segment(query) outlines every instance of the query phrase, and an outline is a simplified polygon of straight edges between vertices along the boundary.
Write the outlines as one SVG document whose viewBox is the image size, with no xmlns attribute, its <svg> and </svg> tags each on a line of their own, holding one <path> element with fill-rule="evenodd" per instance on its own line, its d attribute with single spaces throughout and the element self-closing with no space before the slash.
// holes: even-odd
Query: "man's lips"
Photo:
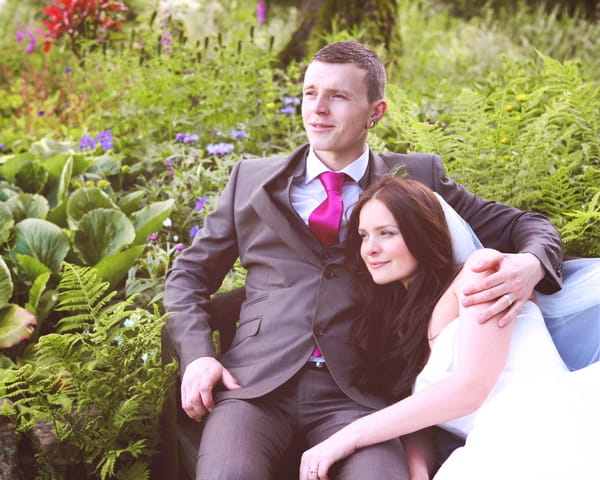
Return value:
<svg viewBox="0 0 600 480">
<path fill-rule="evenodd" d="M 330 129 L 334 127 L 334 125 L 318 122 L 310 122 L 309 125 L 313 130 L 325 130 Z"/>
</svg>

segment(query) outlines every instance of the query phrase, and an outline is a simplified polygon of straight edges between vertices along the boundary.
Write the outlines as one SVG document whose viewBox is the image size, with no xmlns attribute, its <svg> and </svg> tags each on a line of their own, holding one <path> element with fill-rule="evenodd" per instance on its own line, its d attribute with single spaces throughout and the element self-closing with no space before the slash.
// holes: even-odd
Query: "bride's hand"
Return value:
<svg viewBox="0 0 600 480">
<path fill-rule="evenodd" d="M 328 473 L 331 466 L 336 462 L 352 454 L 356 449 L 351 442 L 335 434 L 335 435 L 307 450 L 302 455 L 299 474 L 299 480 L 329 480 Z"/>
<path fill-rule="evenodd" d="M 476 285 L 467 286 L 464 291 L 463 306 L 467 307 L 481 303 L 494 302 L 481 314 L 480 319 L 482 323 L 494 319 L 501 327 L 514 320 L 527 300 L 532 296 L 534 288 L 544 275 L 544 271 L 539 260 L 533 254 L 527 253 L 504 255 L 496 250 L 488 249 L 482 249 L 473 253 L 478 256 L 472 271 L 481 272 L 489 270 L 495 271 Z"/>
</svg>

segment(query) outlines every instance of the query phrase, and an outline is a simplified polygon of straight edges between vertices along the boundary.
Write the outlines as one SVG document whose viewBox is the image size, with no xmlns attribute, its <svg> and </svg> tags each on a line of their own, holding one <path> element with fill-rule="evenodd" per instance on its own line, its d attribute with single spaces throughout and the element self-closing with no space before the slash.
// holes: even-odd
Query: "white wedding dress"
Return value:
<svg viewBox="0 0 600 480">
<path fill-rule="evenodd" d="M 465 446 L 454 451 L 436 474 L 435 480 L 600 480 L 600 361 L 573 372 L 569 371 L 555 345 L 538 306 L 529 301 L 517 318 L 506 365 L 497 383 L 483 405 L 474 413 L 448 422 L 440 426 L 466 439 Z M 415 390 L 420 390 L 450 375 L 455 367 L 457 359 L 460 318 L 456 318 L 445 327 L 435 341 L 429 360 L 415 382 Z M 569 305 L 564 308 L 575 311 L 583 305 L 582 309 L 600 308 L 600 264 L 592 261 L 589 269 L 579 269 L 582 274 L 566 277 L 562 292 L 563 303 L 568 294 Z M 474 248 L 465 246 L 469 241 L 477 243 L 456 214 L 444 206 L 455 246 L 461 245 L 464 252 L 454 252 L 461 262 Z M 589 327 L 588 336 L 597 335 L 600 318 L 597 310 Z"/>
</svg>

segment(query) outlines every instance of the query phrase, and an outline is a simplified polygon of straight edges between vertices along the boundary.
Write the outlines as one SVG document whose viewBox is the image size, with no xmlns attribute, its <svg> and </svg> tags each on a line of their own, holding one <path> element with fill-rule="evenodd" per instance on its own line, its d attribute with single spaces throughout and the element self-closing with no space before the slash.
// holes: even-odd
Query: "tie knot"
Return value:
<svg viewBox="0 0 600 480">
<path fill-rule="evenodd" d="M 319 174 L 319 179 L 326 191 L 334 191 L 338 193 L 341 193 L 345 179 L 345 174 L 340 172 L 327 171 Z"/>
</svg>

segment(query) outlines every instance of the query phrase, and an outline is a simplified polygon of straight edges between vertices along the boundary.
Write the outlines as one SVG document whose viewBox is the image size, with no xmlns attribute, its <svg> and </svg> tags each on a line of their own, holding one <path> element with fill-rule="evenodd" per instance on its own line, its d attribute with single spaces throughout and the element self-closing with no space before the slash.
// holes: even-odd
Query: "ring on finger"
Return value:
<svg viewBox="0 0 600 480">
<path fill-rule="evenodd" d="M 504 296 L 503 294 L 503 298 L 506 298 L 508 301 L 508 305 L 509 307 L 512 306 L 513 302 L 513 300 L 509 294 L 505 294 Z"/>
</svg>

